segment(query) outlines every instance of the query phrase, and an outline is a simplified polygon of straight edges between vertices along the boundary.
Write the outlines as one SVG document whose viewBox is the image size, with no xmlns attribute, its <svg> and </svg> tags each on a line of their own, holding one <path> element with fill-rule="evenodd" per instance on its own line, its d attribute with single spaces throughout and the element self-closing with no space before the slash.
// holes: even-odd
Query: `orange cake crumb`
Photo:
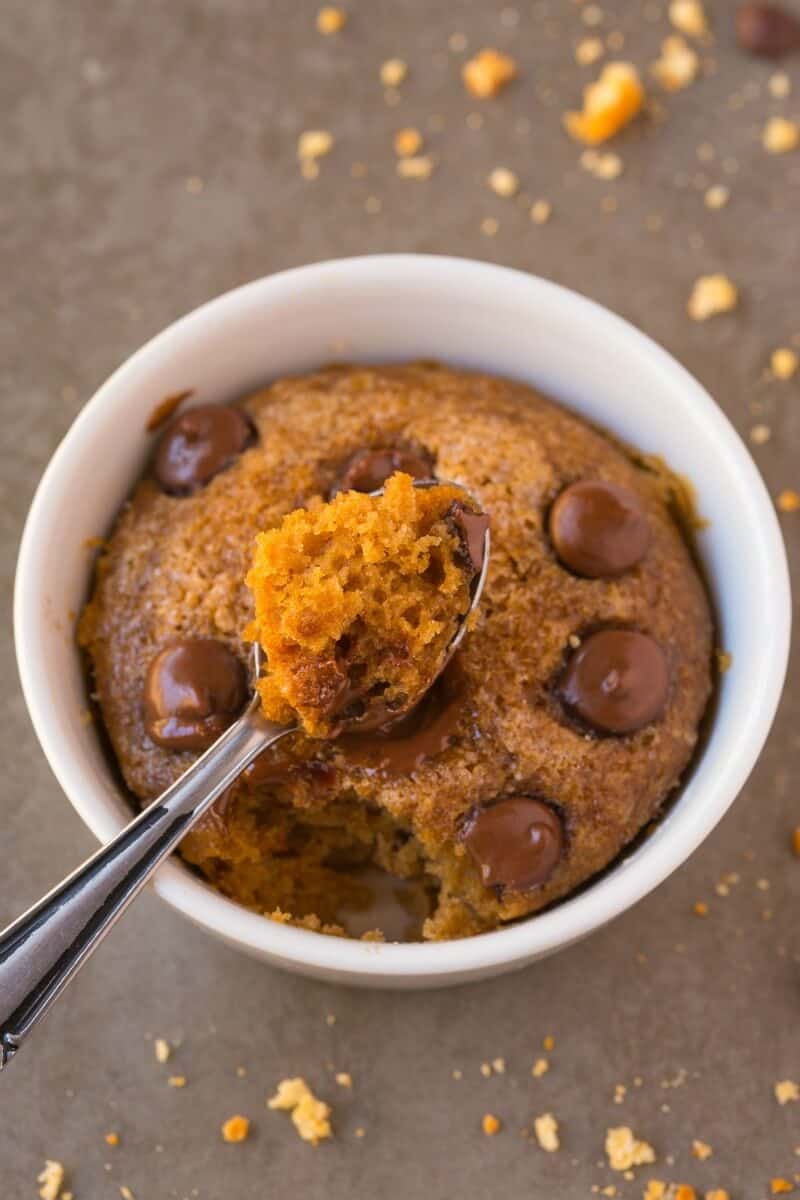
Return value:
<svg viewBox="0 0 800 1200">
<path fill-rule="evenodd" d="M 606 141 L 631 121 L 639 112 L 644 102 L 645 92 L 636 69 L 632 64 L 624 62 L 611 62 L 604 67 L 599 79 L 585 88 L 583 98 L 583 110 L 579 112 L 568 112 L 563 120 L 570 136 L 589 145 L 594 145 Z"/>
<path fill-rule="evenodd" d="M 331 1110 L 329 1105 L 315 1097 L 302 1077 L 283 1079 L 279 1084 L 275 1095 L 267 1101 L 268 1109 L 290 1111 L 292 1121 L 301 1139 L 315 1145 L 324 1139 L 331 1137 L 332 1133 L 329 1119 Z"/>
<path fill-rule="evenodd" d="M 381 724 L 421 695 L 438 675 L 445 652 L 470 604 L 470 585 L 476 571 L 459 525 L 475 515 L 464 509 L 464 493 L 453 485 L 416 489 L 410 476 L 399 473 L 390 478 L 381 496 L 342 491 L 330 503 L 290 513 L 279 527 L 258 535 L 254 563 L 246 579 L 255 600 L 255 620 L 247 635 L 258 639 L 268 658 L 268 672 L 257 684 L 266 716 L 290 724 L 295 713 L 310 736 L 330 736 L 344 722 L 373 721 L 378 710 Z"/>
<path fill-rule="evenodd" d="M 104 1137 L 105 1142 L 110 1146 L 115 1147 L 119 1145 L 120 1140 L 119 1135 L 117 1132 L 112 1131 L 105 1134 Z"/>
<path fill-rule="evenodd" d="M 238 1143 L 243 1141 L 248 1137 L 250 1126 L 250 1122 L 248 1118 L 241 1115 L 233 1115 L 224 1122 L 221 1127 L 221 1134 L 224 1141 L 230 1143 Z"/>
<path fill-rule="evenodd" d="M 792 1182 L 785 1178 L 777 1177 L 770 1180 L 770 1190 L 773 1195 L 789 1193 L 793 1191 L 794 1187 Z"/>
<path fill-rule="evenodd" d="M 652 1147 L 645 1141 L 636 1138 L 630 1128 L 625 1126 L 608 1129 L 606 1137 L 605 1148 L 609 1163 L 613 1170 L 624 1171 L 636 1166 L 647 1164 L 655 1161 L 655 1153 Z"/>
<path fill-rule="evenodd" d="M 501 1123 L 497 1117 L 490 1113 L 486 1113 L 482 1119 L 482 1129 L 485 1135 L 492 1136 L 498 1133 L 501 1127 Z"/>
<path fill-rule="evenodd" d="M 490 47 L 480 51 L 478 55 L 463 65 L 462 76 L 466 88 L 474 96 L 481 99 L 493 97 L 505 86 L 514 79 L 517 73 L 516 62 L 509 56 Z"/>
</svg>

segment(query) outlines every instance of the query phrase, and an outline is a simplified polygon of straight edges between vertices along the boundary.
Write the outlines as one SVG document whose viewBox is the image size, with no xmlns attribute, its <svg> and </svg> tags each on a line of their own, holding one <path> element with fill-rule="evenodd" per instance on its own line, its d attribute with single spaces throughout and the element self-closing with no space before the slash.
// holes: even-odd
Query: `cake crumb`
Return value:
<svg viewBox="0 0 800 1200">
<path fill-rule="evenodd" d="M 530 209 L 530 216 L 532 221 L 536 224 L 541 225 L 545 224 L 549 220 L 552 213 L 552 206 L 546 199 L 539 199 L 533 203 Z"/>
<path fill-rule="evenodd" d="M 41 1200 L 58 1200 L 63 1195 L 62 1190 L 65 1178 L 65 1170 L 63 1164 L 55 1160 L 45 1160 L 45 1166 L 37 1177 L 37 1181 L 40 1185 L 39 1194 Z"/>
<path fill-rule="evenodd" d="M 669 1191 L 669 1200 L 697 1200 L 697 1195 L 695 1190 L 691 1185 L 683 1184 L 673 1184 Z"/>
<path fill-rule="evenodd" d="M 280 1081 L 275 1095 L 267 1101 L 268 1109 L 290 1111 L 292 1121 L 301 1139 L 316 1146 L 320 1141 L 330 1137 L 332 1132 L 329 1120 L 331 1110 L 329 1105 L 315 1097 L 302 1077 L 294 1077 Z"/>
<path fill-rule="evenodd" d="M 334 142 L 332 134 L 326 130 L 306 130 L 299 135 L 297 146 L 297 153 L 301 163 L 315 160 L 328 154 L 332 149 Z"/>
<path fill-rule="evenodd" d="M 534 1063 L 531 1069 L 532 1076 L 538 1078 L 546 1074 L 549 1069 L 549 1063 L 548 1059 L 544 1057 L 539 1057 Z"/>
<path fill-rule="evenodd" d="M 700 59 L 696 52 L 681 36 L 676 34 L 665 39 L 661 46 L 661 57 L 650 66 L 652 74 L 664 89 L 671 92 L 682 90 L 690 86 L 697 76 L 700 66 Z"/>
<path fill-rule="evenodd" d="M 623 1103 L 627 1090 L 626 1086 L 621 1083 L 617 1083 L 614 1089 L 613 1102 L 617 1104 Z"/>
<path fill-rule="evenodd" d="M 403 158 L 411 157 L 418 154 L 422 147 L 423 143 L 423 139 L 421 134 L 418 129 L 411 127 L 401 129 L 395 134 L 393 144 L 396 155 Z"/>
<path fill-rule="evenodd" d="M 796 372 L 800 363 L 797 352 L 788 347 L 779 347 L 772 352 L 770 360 L 770 368 L 774 377 L 782 381 L 786 381 L 792 378 Z"/>
<path fill-rule="evenodd" d="M 757 424 L 751 428 L 749 436 L 754 445 L 762 445 L 767 443 L 770 439 L 771 435 L 771 431 L 770 427 L 764 424 Z"/>
<path fill-rule="evenodd" d="M 709 911 L 708 904 L 703 901 L 696 901 L 693 906 L 693 911 L 696 916 L 701 917 L 707 916 Z"/>
<path fill-rule="evenodd" d="M 797 511 L 800 507 L 800 493 L 793 489 L 784 489 L 778 495 L 776 501 L 777 506 L 780 511 L 788 513 Z"/>
<path fill-rule="evenodd" d="M 664 1181 L 652 1179 L 648 1181 L 643 1194 L 643 1200 L 665 1200 L 667 1190 L 667 1186 Z"/>
<path fill-rule="evenodd" d="M 736 287 L 726 275 L 720 273 L 712 275 L 699 277 L 695 282 L 687 304 L 688 315 L 693 321 L 702 322 L 716 315 L 730 311 L 736 308 L 738 301 L 738 292 Z"/>
<path fill-rule="evenodd" d="M 597 37 L 586 37 L 579 42 L 575 49 L 575 60 L 579 65 L 584 66 L 592 65 L 600 59 L 605 52 L 605 47 L 603 41 Z"/>
<path fill-rule="evenodd" d="M 463 1078 L 463 1071 L 457 1068 L 452 1070 L 451 1076 L 454 1080 L 459 1081 Z"/>
<path fill-rule="evenodd" d="M 120 1142 L 120 1138 L 118 1133 L 114 1131 L 110 1131 L 105 1134 L 104 1137 L 105 1142 L 110 1146 L 114 1147 L 118 1146 Z"/>
<path fill-rule="evenodd" d="M 730 1200 L 729 1193 L 724 1189 L 711 1189 L 705 1193 L 704 1200 Z"/>
<path fill-rule="evenodd" d="M 171 1056 L 172 1048 L 169 1042 L 165 1038 L 157 1037 L 154 1042 L 154 1052 L 157 1062 L 163 1064 L 167 1062 Z"/>
<path fill-rule="evenodd" d="M 544 1050 L 550 1052 L 554 1049 L 555 1045 L 555 1039 L 553 1035 L 546 1035 L 543 1039 L 542 1045 Z"/>
<path fill-rule="evenodd" d="M 794 1189 L 793 1183 L 785 1178 L 777 1177 L 770 1180 L 770 1188 L 771 1194 L 783 1194 L 792 1192 Z"/>
<path fill-rule="evenodd" d="M 701 1161 L 704 1161 L 713 1155 L 713 1148 L 707 1143 L 695 1138 L 692 1142 L 691 1150 L 692 1156 Z"/>
<path fill-rule="evenodd" d="M 382 62 L 380 69 L 380 80 L 383 86 L 389 88 L 396 88 L 406 80 L 408 73 L 408 67 L 406 62 L 399 58 L 393 58 Z"/>
<path fill-rule="evenodd" d="M 245 1078 L 247 1075 L 247 1069 L 243 1066 L 237 1066 L 236 1070 L 236 1074 L 238 1078 Z"/>
<path fill-rule="evenodd" d="M 483 235 L 488 236 L 495 236 L 498 232 L 500 227 L 499 222 L 495 217 L 486 217 L 481 221 L 480 230 Z"/>
<path fill-rule="evenodd" d="M 698 0 L 672 0 L 669 6 L 668 14 L 671 24 L 682 33 L 695 38 L 704 38 L 709 32 L 709 26 L 703 4 Z"/>
<path fill-rule="evenodd" d="M 507 167 L 496 167 L 491 171 L 487 181 L 490 188 L 496 194 L 504 198 L 511 198 L 518 192 L 520 184 L 517 175 Z"/>
<path fill-rule="evenodd" d="M 187 1082 L 186 1077 L 182 1075 L 175 1075 L 168 1077 L 167 1083 L 169 1087 L 181 1089 L 185 1087 Z"/>
<path fill-rule="evenodd" d="M 250 1126 L 250 1122 L 248 1118 L 238 1114 L 230 1117 L 221 1125 L 221 1134 L 224 1141 L 228 1143 L 238 1143 L 244 1141 L 248 1137 Z"/>
<path fill-rule="evenodd" d="M 602 153 L 592 149 L 587 149 L 580 156 L 580 166 L 596 178 L 606 181 L 610 181 L 617 178 L 623 173 L 624 165 L 619 155 L 613 152 Z"/>
<path fill-rule="evenodd" d="M 354 1132 L 355 1138 L 361 1139 L 365 1137 L 366 1130 L 362 1127 L 357 1127 Z"/>
<path fill-rule="evenodd" d="M 433 172 L 435 167 L 433 159 L 428 155 L 418 155 L 410 157 L 399 158 L 396 164 L 397 173 L 401 178 L 419 180 L 427 180 Z"/>
<path fill-rule="evenodd" d="M 540 1147 L 547 1152 L 557 1152 L 560 1148 L 559 1128 L 557 1119 L 550 1113 L 544 1113 L 534 1119 L 534 1129 L 536 1138 Z"/>
<path fill-rule="evenodd" d="M 800 826 L 797 826 L 793 831 L 791 837 L 791 843 L 793 852 L 796 857 L 800 858 Z"/>
<path fill-rule="evenodd" d="M 790 77 L 784 72 L 775 72 L 769 79 L 767 83 L 768 90 L 774 98 L 781 99 L 788 97 L 791 93 L 792 89 L 792 83 Z"/>
<path fill-rule="evenodd" d="M 338 1072 L 335 1076 L 335 1080 L 338 1085 L 345 1088 L 352 1088 L 353 1083 L 351 1074 L 347 1072 Z"/>
<path fill-rule="evenodd" d="M 607 140 L 634 119 L 644 103 L 645 93 L 636 68 L 631 63 L 616 61 L 606 64 L 598 80 L 584 88 L 582 111 L 567 112 L 564 117 L 565 128 L 571 137 L 588 145 L 595 145 Z"/>
<path fill-rule="evenodd" d="M 718 210 L 726 206 L 730 197 L 730 190 L 724 185 L 717 184 L 708 188 L 705 193 L 704 200 L 706 207 L 712 210 Z"/>
<path fill-rule="evenodd" d="M 655 1162 L 655 1152 L 650 1144 L 635 1137 L 630 1127 L 624 1126 L 608 1129 L 605 1141 L 605 1148 L 609 1163 L 613 1170 L 624 1171 L 632 1167 Z"/>
<path fill-rule="evenodd" d="M 325 1018 L 325 1023 L 330 1027 L 334 1026 L 337 1020 L 336 1015 L 332 1013 L 328 1013 Z"/>
<path fill-rule="evenodd" d="M 493 1136 L 498 1133 L 501 1127 L 501 1123 L 497 1117 L 490 1113 L 486 1113 L 482 1119 L 482 1129 L 484 1134 L 488 1136 Z"/>
<path fill-rule="evenodd" d="M 800 1100 L 800 1085 L 796 1082 L 789 1079 L 775 1082 L 774 1089 L 774 1094 L 779 1104 L 783 1106 L 787 1103 Z"/>
<path fill-rule="evenodd" d="M 333 6 L 324 6 L 319 10 L 316 20 L 317 31 L 324 35 L 331 35 L 340 31 L 345 26 L 347 18 L 345 11 L 340 8 Z"/>
<path fill-rule="evenodd" d="M 120 1185 L 119 1190 L 122 1200 L 136 1200 L 134 1194 L 131 1190 L 127 1185 Z"/>
<path fill-rule="evenodd" d="M 485 48 L 479 52 L 477 56 L 465 63 L 462 69 L 462 79 L 467 90 L 476 98 L 483 99 L 494 97 L 517 76 L 517 66 L 515 60 L 508 55 L 491 48 Z"/>
<path fill-rule="evenodd" d="M 794 150 L 800 142 L 800 126 L 795 122 L 787 118 L 773 116 L 767 122 L 762 133 L 762 146 L 769 154 L 782 154 Z"/>
<path fill-rule="evenodd" d="M 506 1063 L 504 1058 L 500 1057 L 497 1057 L 492 1060 L 491 1065 L 493 1071 L 497 1074 L 504 1074 L 506 1069 Z"/>
</svg>

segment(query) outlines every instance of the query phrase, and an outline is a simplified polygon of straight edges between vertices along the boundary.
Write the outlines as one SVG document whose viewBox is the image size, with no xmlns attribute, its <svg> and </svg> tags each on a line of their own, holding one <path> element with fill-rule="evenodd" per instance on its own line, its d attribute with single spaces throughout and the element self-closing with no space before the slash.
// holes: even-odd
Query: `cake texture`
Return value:
<svg viewBox="0 0 800 1200">
<path fill-rule="evenodd" d="M 278 528 L 258 534 L 254 562 L 246 579 L 254 597 L 255 619 L 246 633 L 265 650 L 267 669 L 256 683 L 265 715 L 276 722 L 299 724 L 308 735 L 325 738 L 348 729 L 376 729 L 400 717 L 421 699 L 444 668 L 450 648 L 470 610 L 472 585 L 482 565 L 487 516 L 467 509 L 463 489 L 450 485 L 416 485 L 409 475 L 395 472 L 378 495 L 341 490 L 329 503 L 290 512 Z"/>
<path fill-rule="evenodd" d="M 230 407 L 233 417 L 189 409 L 164 430 L 149 471 L 117 518 L 97 567 L 93 594 L 79 624 L 100 712 L 124 780 L 139 802 L 146 803 L 172 782 L 246 703 L 254 605 L 247 582 L 258 534 L 276 530 L 290 513 L 301 526 L 332 497 L 374 491 L 396 473 L 463 484 L 491 519 L 492 552 L 483 597 L 465 640 L 442 676 L 412 711 L 375 729 L 319 739 L 297 731 L 260 756 L 181 844 L 182 856 L 226 895 L 268 915 L 332 933 L 342 932 L 342 915 L 370 905 L 369 866 L 422 885 L 427 908 L 413 935 L 435 940 L 487 931 L 548 906 L 598 874 L 657 816 L 690 763 L 711 689 L 713 629 L 707 597 L 678 519 L 675 481 L 652 460 L 638 457 L 525 385 L 484 375 L 421 364 L 382 368 L 334 367 L 276 383 Z"/>
</svg>

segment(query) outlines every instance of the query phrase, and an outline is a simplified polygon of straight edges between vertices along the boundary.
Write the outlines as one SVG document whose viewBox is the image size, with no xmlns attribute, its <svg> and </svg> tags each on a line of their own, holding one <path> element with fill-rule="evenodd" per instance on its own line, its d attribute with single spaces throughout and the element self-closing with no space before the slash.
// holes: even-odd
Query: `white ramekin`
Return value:
<svg viewBox="0 0 800 1200">
<path fill-rule="evenodd" d="M 752 460 L 732 427 L 704 389 L 669 355 L 630 325 L 587 299 L 541 279 L 492 265 L 443 257 L 387 255 L 327 262 L 261 279 L 206 304 L 157 336 L 116 371 L 81 412 L 45 472 L 27 520 L 19 556 L 15 601 L 15 630 L 20 675 L 33 724 L 52 769 L 77 812 L 100 840 L 109 839 L 131 814 L 107 764 L 94 728 L 82 719 L 87 699 L 74 636 L 74 616 L 86 598 L 91 562 L 85 539 L 104 534 L 140 471 L 153 441 L 144 424 L 159 399 L 193 387 L 193 402 L 229 400 L 274 378 L 336 360 L 384 362 L 428 358 L 527 380 L 642 450 L 657 453 L 694 483 L 708 527 L 697 539 L 717 610 L 720 645 L 732 654 L 732 666 L 722 678 L 710 733 L 679 798 L 653 835 L 590 887 L 545 913 L 498 932 L 441 944 L 378 944 L 338 939 L 275 924 L 223 898 L 173 859 L 160 870 L 153 885 L 163 899 L 194 922 L 251 955 L 304 974 L 359 986 L 434 987 L 499 974 L 573 943 L 631 906 L 680 865 L 723 816 L 752 769 L 773 719 L 786 668 L 790 628 L 790 595 L 784 549 L 772 504 Z"/>
</svg>

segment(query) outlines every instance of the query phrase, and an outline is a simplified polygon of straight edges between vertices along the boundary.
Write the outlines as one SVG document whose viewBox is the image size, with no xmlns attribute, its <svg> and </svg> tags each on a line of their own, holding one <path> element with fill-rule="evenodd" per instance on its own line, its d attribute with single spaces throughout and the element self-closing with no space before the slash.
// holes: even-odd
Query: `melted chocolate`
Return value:
<svg viewBox="0 0 800 1200">
<path fill-rule="evenodd" d="M 466 678 L 459 661 L 455 658 L 419 703 L 405 716 L 370 733 L 350 733 L 340 736 L 334 744 L 347 765 L 395 776 L 410 775 L 424 762 L 437 757 L 448 748 L 456 734 L 467 704 Z"/>
<path fill-rule="evenodd" d="M 473 575 L 479 574 L 482 568 L 485 554 L 485 536 L 489 526 L 489 518 L 486 513 L 474 511 L 459 501 L 455 501 L 448 510 L 445 519 L 459 540 L 463 559 Z"/>
<path fill-rule="evenodd" d="M 158 653 L 151 662 L 146 675 L 142 698 L 146 731 L 151 740 L 164 749 L 179 751 L 206 750 L 234 720 L 246 703 L 248 693 L 247 674 L 241 662 L 226 645 L 212 638 L 181 638 L 173 641 Z"/>
</svg>

